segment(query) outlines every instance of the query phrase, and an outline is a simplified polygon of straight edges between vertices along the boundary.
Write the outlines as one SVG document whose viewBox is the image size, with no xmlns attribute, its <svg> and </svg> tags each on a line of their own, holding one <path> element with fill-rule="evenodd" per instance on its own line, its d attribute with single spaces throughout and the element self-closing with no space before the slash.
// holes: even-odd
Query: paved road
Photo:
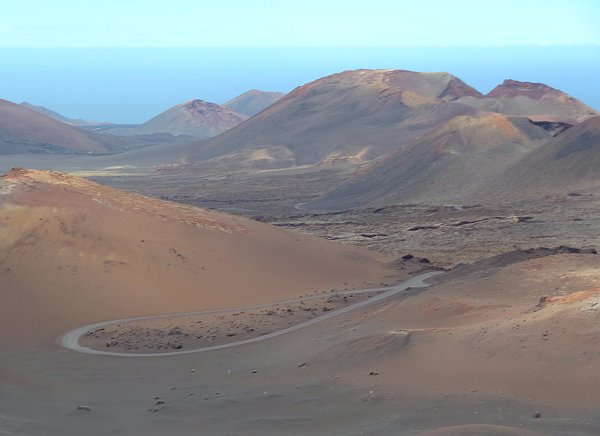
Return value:
<svg viewBox="0 0 600 436">
<path fill-rule="evenodd" d="M 100 322 L 80 327 L 67 333 L 60 338 L 60 344 L 67 349 L 89 354 L 125 357 L 162 357 L 202 352 L 227 348 L 243 345 L 266 340 L 306 327 L 356 309 L 367 306 L 405 291 L 410 288 L 425 287 L 429 286 L 424 280 L 443 273 L 436 271 L 426 273 L 416 276 L 393 287 L 367 289 L 324 294 L 251 306 L 215 310 L 199 312 L 193 312 L 142 317 L 136 317 Z M 79 345 L 79 338 L 91 330 L 115 324 L 146 320 L 176 317 L 181 316 L 195 316 L 268 307 L 277 304 L 285 304 L 311 300 L 336 295 L 367 293 L 381 291 L 382 293 L 371 298 L 325 314 L 288 328 L 253 338 L 230 343 L 194 349 L 161 353 L 131 353 L 97 350 Z"/>
</svg>

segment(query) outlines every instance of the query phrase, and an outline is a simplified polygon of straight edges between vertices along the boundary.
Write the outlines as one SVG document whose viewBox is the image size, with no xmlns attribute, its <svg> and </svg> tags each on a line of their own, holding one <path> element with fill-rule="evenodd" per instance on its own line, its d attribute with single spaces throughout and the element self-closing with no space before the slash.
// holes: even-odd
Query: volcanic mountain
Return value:
<svg viewBox="0 0 600 436">
<path fill-rule="evenodd" d="M 546 85 L 507 81 L 485 96 L 449 73 L 422 73 L 399 70 L 357 70 L 343 72 L 322 78 L 295 89 L 277 102 L 245 123 L 210 140 L 197 144 L 197 149 L 186 158 L 188 163 L 224 156 L 244 160 L 251 150 L 265 156 L 287 155 L 292 157 L 284 161 L 289 165 L 324 163 L 364 162 L 386 154 L 413 139 L 441 126 L 456 116 L 474 116 L 491 112 L 527 117 L 538 121 L 574 123 L 595 115 L 593 110 L 565 94 Z"/>
<path fill-rule="evenodd" d="M 353 161 L 364 161 L 378 156 L 458 115 L 473 114 L 477 111 L 470 106 L 456 102 L 460 97 L 471 96 L 477 97 L 482 95 L 452 75 L 445 73 L 420 73 L 390 70 L 357 70 L 331 75 L 297 88 L 247 122 L 204 143 L 198 144 L 198 150 L 189 157 L 190 162 L 239 152 L 243 149 L 263 150 L 266 155 L 274 148 L 285 148 L 293 156 L 296 164 L 311 164 L 320 162 Z"/>
<path fill-rule="evenodd" d="M 269 92 L 252 89 L 224 103 L 223 105 L 237 112 L 248 116 L 252 116 L 262 111 L 283 97 L 286 94 L 278 92 Z"/>
<path fill-rule="evenodd" d="M 105 130 L 105 132 L 117 135 L 134 135 L 160 133 L 167 133 L 178 136 L 183 135 L 198 138 L 205 138 L 217 135 L 235 126 L 248 118 L 246 115 L 235 112 L 227 107 L 201 100 L 191 100 L 173 107 L 138 126 Z"/>
<path fill-rule="evenodd" d="M 294 233 L 247 219 L 148 198 L 108 188 L 89 181 L 61 173 L 15 169 L 0 179 L 0 296 L 0 343 L 12 342 L 47 341 L 76 326 L 100 320 L 142 315 L 240 306 L 289 298 L 314 290 L 326 292 L 331 289 L 390 279 L 394 273 L 387 257 L 329 241 Z"/>
<path fill-rule="evenodd" d="M 498 113 L 479 116 L 458 116 L 444 125 L 408 142 L 394 152 L 362 169 L 353 177 L 307 207 L 320 209 L 344 209 L 373 204 L 390 204 L 417 201 L 442 203 L 460 201 L 478 189 L 490 179 L 499 174 L 549 138 L 551 133 L 525 118 L 506 117 Z"/>
<path fill-rule="evenodd" d="M 63 123 L 24 106 L 0 99 L 0 154 L 9 154 L 27 152 L 97 152 L 108 151 L 111 147 L 110 140 Z"/>
<path fill-rule="evenodd" d="M 482 98 L 475 98 L 465 97 L 459 101 L 483 110 L 502 113 L 506 115 L 519 116 L 526 116 L 539 121 L 561 121 L 574 124 L 597 114 L 593 109 L 563 92 L 541 83 L 522 82 L 513 80 L 506 80 Z"/>
</svg>

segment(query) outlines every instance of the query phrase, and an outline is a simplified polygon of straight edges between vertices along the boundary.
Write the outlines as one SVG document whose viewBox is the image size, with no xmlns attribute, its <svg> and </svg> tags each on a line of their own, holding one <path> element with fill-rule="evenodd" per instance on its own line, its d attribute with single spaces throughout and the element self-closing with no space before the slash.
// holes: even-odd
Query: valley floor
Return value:
<svg viewBox="0 0 600 436">
<path fill-rule="evenodd" d="M 582 248 L 600 246 L 600 196 L 592 192 L 560 194 L 543 198 L 524 200 L 495 205 L 478 204 L 464 205 L 408 204 L 393 206 L 364 208 L 335 212 L 322 212 L 303 209 L 303 204 L 319 196 L 351 174 L 352 166 L 318 170 L 298 170 L 251 173 L 235 173 L 223 178 L 212 175 L 174 176 L 140 176 L 92 177 L 95 181 L 142 194 L 246 216 L 292 230 L 367 248 L 399 257 L 409 254 L 431 260 L 434 264 L 445 267 L 517 249 L 566 245 Z"/>
<path fill-rule="evenodd" d="M 57 343 L 33 347 L 17 344 L 0 352 L 0 435 L 86 435 L 115 434 L 302 435 L 600 435 L 600 398 L 598 309 L 600 305 L 600 256 L 563 251 L 532 255 L 516 254 L 460 267 L 435 279 L 435 285 L 425 290 L 403 294 L 296 331 L 261 342 L 198 354 L 142 358 L 88 355 L 61 348 Z M 285 228 L 393 254 L 404 274 L 430 267 L 448 267 L 515 250 L 544 246 L 597 247 L 600 230 L 600 198 L 587 192 L 504 205 L 404 205 L 336 212 L 310 212 L 301 206 L 350 174 L 350 169 L 323 169 L 318 179 L 309 171 L 193 176 L 98 176 L 94 179 L 112 186 L 175 201 L 244 215 Z M 229 331 L 231 319 L 211 319 L 209 330 Z"/>
</svg>

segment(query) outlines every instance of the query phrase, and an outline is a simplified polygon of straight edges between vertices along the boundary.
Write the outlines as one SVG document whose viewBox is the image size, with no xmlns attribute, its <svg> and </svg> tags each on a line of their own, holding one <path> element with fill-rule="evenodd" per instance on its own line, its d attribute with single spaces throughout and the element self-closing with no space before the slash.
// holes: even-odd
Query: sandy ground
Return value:
<svg viewBox="0 0 600 436">
<path fill-rule="evenodd" d="M 596 301 L 599 297 L 600 257 L 591 255 L 567 254 L 526 261 L 501 268 L 493 267 L 452 278 L 424 291 L 385 302 L 267 341 L 206 354 L 142 359 L 84 355 L 49 345 L 28 350 L 1 351 L 2 430 L 9 434 L 166 434 L 230 434 L 417 435 L 595 435 L 600 431 L 598 412 L 600 380 L 594 368 L 598 365 Z"/>
</svg>

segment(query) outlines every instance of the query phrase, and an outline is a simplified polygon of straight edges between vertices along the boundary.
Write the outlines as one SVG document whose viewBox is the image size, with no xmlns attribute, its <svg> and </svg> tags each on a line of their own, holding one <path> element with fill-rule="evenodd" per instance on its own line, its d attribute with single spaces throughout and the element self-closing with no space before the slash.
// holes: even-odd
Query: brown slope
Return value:
<svg viewBox="0 0 600 436">
<path fill-rule="evenodd" d="M 248 118 L 246 115 L 238 113 L 224 106 L 200 100 L 192 100 L 172 107 L 137 127 L 109 129 L 105 132 L 117 135 L 136 135 L 160 133 L 168 133 L 174 135 L 182 135 L 203 138 L 215 136 L 235 126 Z"/>
<path fill-rule="evenodd" d="M 148 198 L 108 188 L 86 180 L 54 172 L 14 169 L 0 180 L 0 343 L 47 342 L 66 330 L 91 322 L 125 317 L 245 305 L 294 297 L 316 290 L 322 291 L 389 279 L 395 272 L 383 263 L 390 260 L 379 255 L 328 241 L 301 235 L 242 218 Z"/>
<path fill-rule="evenodd" d="M 375 162 L 346 182 L 307 207 L 319 209 L 344 209 L 373 204 L 391 204 L 412 201 L 446 203 L 460 202 L 472 192 L 478 190 L 488 179 L 501 172 L 549 137 L 550 133 L 526 119 L 520 118 L 508 118 L 499 114 L 489 114 L 484 116 L 474 117 L 467 116 L 457 117 L 441 127 L 413 140 L 383 159 Z"/>
<path fill-rule="evenodd" d="M 299 87 L 247 122 L 204 143 L 198 144 L 198 150 L 187 157 L 189 162 L 235 153 L 244 148 L 268 150 L 270 146 L 288 148 L 297 165 L 348 159 L 363 160 L 379 156 L 416 136 L 442 124 L 455 116 L 477 112 L 472 108 L 456 101 L 465 96 L 480 97 L 479 93 L 448 73 L 421 73 L 393 70 L 357 70 L 331 75 Z"/>
<path fill-rule="evenodd" d="M 597 255 L 563 254 L 520 262 L 503 268 L 491 268 L 451 280 L 406 299 L 393 301 L 381 306 L 358 332 L 322 331 L 321 343 L 335 343 L 329 350 L 316 349 L 313 357 L 306 357 L 309 364 L 323 363 L 335 367 L 342 381 L 348 383 L 368 377 L 369 371 L 378 371 L 377 383 L 389 390 L 404 390 L 414 396 L 430 395 L 438 401 L 441 393 L 457 398 L 474 395 L 505 395 L 512 398 L 562 406 L 588 408 L 599 400 L 600 375 L 595 370 L 599 356 L 594 352 L 600 341 L 597 322 L 600 293 L 598 286 L 600 261 Z M 484 432 L 475 434 L 509 434 Z"/>
<path fill-rule="evenodd" d="M 513 80 L 506 80 L 481 99 L 468 97 L 459 100 L 463 103 L 471 105 L 479 109 L 515 116 L 526 116 L 536 120 L 562 121 L 572 123 L 577 123 L 596 115 L 596 111 L 576 99 L 561 91 L 541 83 L 522 82 Z"/>
<path fill-rule="evenodd" d="M 517 195 L 532 197 L 536 197 L 556 192 L 565 193 L 581 190 L 583 191 L 597 188 L 600 184 L 600 115 L 589 119 L 575 126 L 555 137 L 542 147 L 534 151 L 512 166 L 504 173 L 490 182 L 481 193 L 481 197 L 488 197 L 505 198 L 507 192 Z M 504 190 L 497 189 L 500 185 Z"/>
<path fill-rule="evenodd" d="M 0 154 L 32 151 L 85 152 L 96 152 L 105 151 L 110 148 L 107 140 L 69 125 L 63 123 L 44 115 L 24 106 L 0 99 Z"/>
<path fill-rule="evenodd" d="M 248 116 L 253 116 L 261 112 L 283 97 L 286 94 L 278 92 L 269 92 L 252 89 L 224 103 L 223 106 L 230 108 L 236 112 L 244 114 Z"/>
</svg>

